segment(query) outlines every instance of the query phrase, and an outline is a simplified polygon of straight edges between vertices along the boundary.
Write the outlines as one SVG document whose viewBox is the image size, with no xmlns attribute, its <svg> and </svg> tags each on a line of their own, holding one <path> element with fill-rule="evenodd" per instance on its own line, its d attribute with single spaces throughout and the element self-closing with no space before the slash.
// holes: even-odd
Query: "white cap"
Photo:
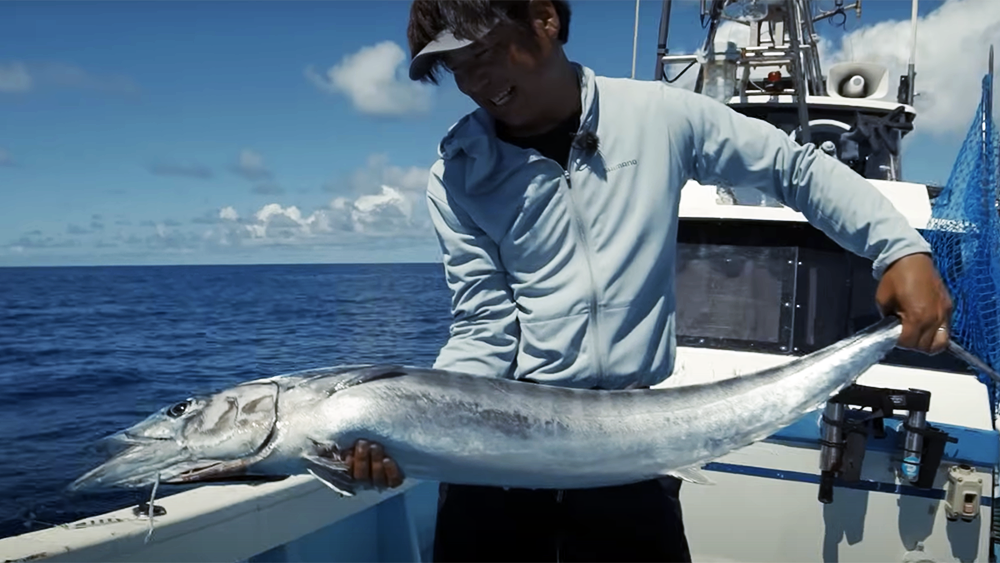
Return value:
<svg viewBox="0 0 1000 563">
<path fill-rule="evenodd" d="M 460 49 L 468 46 L 484 36 L 492 29 L 492 25 L 483 29 L 476 39 L 458 39 L 451 30 L 444 30 L 440 33 L 418 53 L 412 59 L 409 69 L 409 76 L 412 81 L 427 73 L 432 66 L 436 58 L 442 54 Z"/>
</svg>

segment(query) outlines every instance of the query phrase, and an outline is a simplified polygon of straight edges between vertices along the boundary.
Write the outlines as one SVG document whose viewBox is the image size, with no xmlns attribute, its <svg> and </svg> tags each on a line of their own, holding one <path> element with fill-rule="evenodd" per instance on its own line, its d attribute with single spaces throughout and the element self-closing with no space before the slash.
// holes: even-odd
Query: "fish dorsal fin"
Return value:
<svg viewBox="0 0 1000 563">
<path fill-rule="evenodd" d="M 362 367 L 344 377 L 333 386 L 331 393 L 343 390 L 354 386 L 373 381 L 392 378 L 407 375 L 407 371 L 403 366 L 387 364 L 388 365 L 375 365 Z"/>
<path fill-rule="evenodd" d="M 328 397 L 335 393 L 364 383 L 408 375 L 420 369 L 392 364 L 364 364 L 360 365 L 346 365 L 305 370 L 287 375 L 289 389 L 311 389 L 319 395 L 324 395 Z"/>
</svg>

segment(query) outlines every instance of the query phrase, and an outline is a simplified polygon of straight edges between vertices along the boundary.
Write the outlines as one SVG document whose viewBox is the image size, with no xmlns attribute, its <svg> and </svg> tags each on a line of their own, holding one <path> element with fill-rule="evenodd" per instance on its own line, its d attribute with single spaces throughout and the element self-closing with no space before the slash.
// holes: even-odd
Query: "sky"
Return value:
<svg viewBox="0 0 1000 563">
<path fill-rule="evenodd" d="M 451 124 L 475 107 L 447 77 L 435 88 L 406 79 L 408 1 L 319 0 L 307 2 L 254 0 L 135 2 L 0 2 L 0 266 L 59 265 L 389 262 L 436 262 L 440 255 L 427 215 L 424 190 L 438 142 Z M 944 183 L 976 107 L 990 43 L 1000 44 L 1000 0 L 921 0 L 917 68 L 917 129 L 904 143 L 904 180 Z M 850 14 L 843 29 L 824 21 L 817 24 L 823 61 L 874 60 L 890 66 L 893 81 L 904 71 L 909 49 L 910 0 L 864 0 L 861 21 Z M 630 0 L 574 0 L 568 56 L 606 76 L 631 75 L 635 3 Z M 668 46 L 672 53 L 693 52 L 704 40 L 696 0 L 675 0 Z M 661 1 L 641 0 L 636 79 L 652 80 Z M 818 0 L 817 7 L 831 9 L 835 0 Z"/>
</svg>

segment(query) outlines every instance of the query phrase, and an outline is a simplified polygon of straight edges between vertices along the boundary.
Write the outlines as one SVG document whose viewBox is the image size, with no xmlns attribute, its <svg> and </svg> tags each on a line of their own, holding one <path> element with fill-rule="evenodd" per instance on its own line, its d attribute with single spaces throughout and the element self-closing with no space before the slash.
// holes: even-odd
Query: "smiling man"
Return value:
<svg viewBox="0 0 1000 563">
<path fill-rule="evenodd" d="M 480 106 L 457 122 L 441 141 L 427 190 L 430 212 L 443 253 L 446 278 L 452 294 L 453 321 L 449 340 L 438 355 L 435 367 L 494 377 L 510 377 L 546 385 L 602 389 L 651 386 L 669 377 L 674 366 L 674 280 L 678 204 L 682 187 L 688 180 L 759 188 L 800 213 L 844 248 L 873 260 L 879 307 L 903 319 L 901 346 L 936 354 L 946 346 L 951 301 L 929 257 L 930 247 L 886 199 L 864 179 L 811 145 L 800 146 L 770 124 L 745 117 L 710 98 L 661 83 L 596 76 L 589 68 L 569 61 L 562 48 L 569 38 L 570 8 L 563 0 L 415 0 L 408 29 L 412 80 L 436 82 L 441 71 L 453 73 L 458 88 Z M 442 485 L 434 550 L 436 561 L 690 561 L 675 479 L 665 479 L 594 490 L 534 491 Z M 400 484 L 399 470 L 377 445 L 357 444 L 351 460 L 355 476 L 380 486 Z"/>
</svg>

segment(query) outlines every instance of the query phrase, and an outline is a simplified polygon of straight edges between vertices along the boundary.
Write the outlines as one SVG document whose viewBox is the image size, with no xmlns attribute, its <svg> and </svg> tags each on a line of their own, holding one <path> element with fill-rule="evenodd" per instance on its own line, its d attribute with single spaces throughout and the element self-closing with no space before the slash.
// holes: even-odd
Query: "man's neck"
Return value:
<svg viewBox="0 0 1000 563">
<path fill-rule="evenodd" d="M 535 123 L 513 128 L 501 123 L 496 124 L 498 128 L 506 137 L 527 137 L 545 134 L 573 116 L 581 113 L 582 109 L 579 78 L 575 68 L 564 57 L 559 63 L 559 71 L 554 75 L 550 106 Z"/>
</svg>

